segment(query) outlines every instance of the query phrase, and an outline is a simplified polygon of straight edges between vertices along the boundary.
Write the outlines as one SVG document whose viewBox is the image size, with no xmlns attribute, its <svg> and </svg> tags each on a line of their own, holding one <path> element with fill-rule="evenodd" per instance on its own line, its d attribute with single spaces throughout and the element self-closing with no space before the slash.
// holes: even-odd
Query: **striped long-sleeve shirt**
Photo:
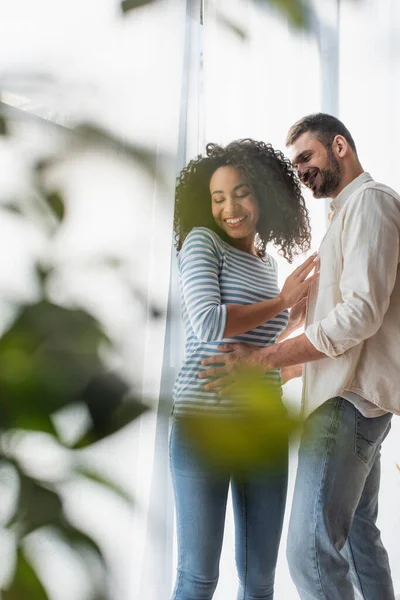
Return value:
<svg viewBox="0 0 400 600">
<path fill-rule="evenodd" d="M 201 360 L 218 353 L 217 346 L 222 342 L 248 342 L 262 347 L 274 343 L 277 337 L 287 325 L 288 313 L 284 311 L 269 321 L 246 333 L 230 338 L 224 338 L 227 316 L 227 304 L 249 304 L 275 298 L 279 293 L 277 282 L 276 261 L 266 254 L 264 260 L 236 248 L 225 242 L 214 232 L 206 228 L 194 228 L 188 235 L 179 254 L 179 268 L 183 318 L 186 334 L 186 357 L 173 389 L 175 415 L 209 408 L 222 409 L 230 404 L 230 400 L 219 397 L 215 391 L 205 391 L 202 386 L 208 381 L 198 378 L 199 371 L 206 368 L 201 366 Z M 270 372 L 269 377 L 276 382 L 280 381 L 279 370 Z"/>
</svg>

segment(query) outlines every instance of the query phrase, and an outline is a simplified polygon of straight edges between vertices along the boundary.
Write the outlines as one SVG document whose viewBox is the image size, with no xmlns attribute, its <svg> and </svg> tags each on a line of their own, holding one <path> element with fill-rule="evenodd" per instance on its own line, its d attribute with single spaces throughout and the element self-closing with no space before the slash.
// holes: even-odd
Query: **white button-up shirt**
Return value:
<svg viewBox="0 0 400 600">
<path fill-rule="evenodd" d="M 387 411 L 400 414 L 400 277 L 399 273 L 400 251 L 400 197 L 390 188 L 374 181 L 368 173 L 363 173 L 344 188 L 332 203 L 333 214 L 330 226 L 319 248 L 320 272 L 319 280 L 313 283 L 309 296 L 305 334 L 313 345 L 328 357 L 304 365 L 303 392 L 303 413 L 306 417 L 330 398 L 351 392 Z"/>
</svg>

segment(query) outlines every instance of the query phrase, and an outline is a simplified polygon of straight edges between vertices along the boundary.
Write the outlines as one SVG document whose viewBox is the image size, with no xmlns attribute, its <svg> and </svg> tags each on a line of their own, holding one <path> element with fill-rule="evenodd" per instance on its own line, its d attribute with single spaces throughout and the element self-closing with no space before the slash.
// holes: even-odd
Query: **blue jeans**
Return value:
<svg viewBox="0 0 400 600">
<path fill-rule="evenodd" d="M 376 526 L 380 477 L 380 447 L 390 429 L 391 414 L 375 418 L 366 418 L 347 400 L 337 397 L 323 404 L 306 421 L 299 452 L 299 461 L 289 529 L 287 556 L 292 577 L 302 600 L 355 600 L 355 587 L 364 600 L 395 600 L 387 554 L 382 543 L 379 530 Z"/>
<path fill-rule="evenodd" d="M 218 582 L 220 553 L 222 547 L 228 489 L 231 483 L 235 523 L 236 559 L 239 581 L 238 600 L 273 600 L 275 569 L 284 513 L 287 485 L 287 462 L 274 472 L 265 469 L 240 477 L 224 472 L 206 461 L 191 444 L 179 418 L 174 418 L 170 437 L 170 463 L 175 497 L 178 543 L 178 568 L 173 600 L 211 600 Z"/>
</svg>

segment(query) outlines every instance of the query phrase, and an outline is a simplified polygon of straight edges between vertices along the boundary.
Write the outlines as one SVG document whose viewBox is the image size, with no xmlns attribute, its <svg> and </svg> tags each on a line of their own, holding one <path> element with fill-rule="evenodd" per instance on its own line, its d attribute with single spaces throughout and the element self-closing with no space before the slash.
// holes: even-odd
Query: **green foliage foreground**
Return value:
<svg viewBox="0 0 400 600">
<path fill-rule="evenodd" d="M 99 357 L 99 347 L 108 341 L 96 320 L 84 311 L 67 309 L 44 300 L 32 305 L 23 307 L 18 317 L 0 340 L 0 474 L 13 472 L 17 480 L 17 489 L 14 507 L 3 527 L 7 528 L 15 540 L 16 566 L 12 581 L 2 593 L 3 600 L 47 600 L 48 596 L 24 550 L 26 537 L 34 532 L 48 528 L 86 563 L 88 572 L 95 557 L 103 572 L 103 576 L 92 578 L 93 597 L 97 600 L 109 598 L 103 580 L 106 576 L 106 563 L 96 542 L 70 522 L 64 510 L 61 492 L 62 484 L 76 478 L 93 481 L 119 495 L 131 504 L 131 500 L 123 490 L 100 474 L 86 468 L 79 451 L 114 434 L 143 413 L 146 407 L 130 395 L 127 384 L 114 373 L 107 373 Z M 41 431 L 65 452 L 70 468 L 55 481 L 34 477 L 18 451 L 20 441 L 30 435 Z M 59 434 L 54 418 L 59 411 L 76 406 L 85 407 L 88 425 L 70 447 Z"/>
<path fill-rule="evenodd" d="M 90 586 L 90 595 L 86 600 L 108 600 L 114 596 L 108 588 L 108 565 L 101 548 L 86 532 L 79 529 L 70 519 L 65 509 L 62 491 L 66 483 L 85 480 L 104 488 L 133 507 L 133 499 L 118 485 L 99 472 L 89 468 L 81 451 L 107 439 L 143 414 L 148 409 L 133 393 L 130 385 L 119 373 L 110 371 L 102 358 L 105 349 L 111 355 L 119 352 L 114 342 L 107 336 L 100 322 L 84 308 L 57 305 L 48 297 L 48 282 L 57 268 L 46 258 L 36 261 L 36 278 L 40 299 L 30 304 L 13 303 L 14 317 L 0 338 L 0 492 L 13 496 L 12 505 L 0 521 L 1 532 L 13 541 L 14 555 L 10 561 L 12 570 L 0 591 L 2 600 L 50 600 L 48 592 L 41 579 L 36 560 L 28 550 L 32 534 L 44 533 L 64 544 L 86 572 Z M 2 205 L 2 210 L 11 212 L 19 219 L 37 227 L 50 240 L 63 222 L 65 211 L 63 195 L 56 190 L 48 189 L 45 184 L 46 169 L 52 165 L 42 163 L 35 166 L 36 189 L 32 190 L 32 198 L 13 198 Z M 65 138 L 70 141 L 72 149 L 92 147 L 121 150 L 117 142 L 100 130 L 89 127 L 80 127 L 73 131 L 65 131 Z M 34 448 L 41 447 L 44 440 L 63 459 L 57 476 L 39 476 L 40 471 L 23 449 L 24 444 Z M 86 416 L 80 430 L 72 441 L 66 441 L 65 433 L 57 427 L 57 416 L 65 412 L 78 410 Z M 152 166 L 146 154 L 139 149 L 123 146 L 124 156 L 142 164 L 151 172 Z M 2 135 L 8 135 L 8 122 L 4 116 L 0 121 Z M 146 306 L 153 319 L 160 315 L 152 307 Z"/>
<path fill-rule="evenodd" d="M 242 371 L 235 376 L 235 383 L 230 389 L 230 397 L 234 398 L 233 409 L 228 411 L 211 411 L 182 418 L 188 435 L 206 459 L 222 469 L 244 474 L 250 470 L 261 468 L 275 469 L 286 462 L 289 438 L 299 428 L 299 420 L 287 410 L 282 401 L 280 391 L 270 385 L 260 373 Z"/>
</svg>

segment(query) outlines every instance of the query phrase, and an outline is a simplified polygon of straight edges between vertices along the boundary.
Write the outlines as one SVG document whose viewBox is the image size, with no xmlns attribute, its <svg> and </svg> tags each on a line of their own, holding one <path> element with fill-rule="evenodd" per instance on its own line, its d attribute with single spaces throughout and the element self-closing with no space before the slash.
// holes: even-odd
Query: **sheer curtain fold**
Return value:
<svg viewBox="0 0 400 600">
<path fill-rule="evenodd" d="M 145 519 L 147 523 L 143 540 L 143 563 L 138 591 L 138 597 L 148 600 L 168 600 L 171 591 L 173 572 L 173 504 L 169 472 L 168 451 L 169 417 L 172 407 L 172 386 L 184 357 L 184 335 L 180 313 L 180 297 L 175 249 L 172 240 L 175 178 L 190 159 L 201 151 L 204 141 L 202 111 L 202 0 L 186 0 L 181 2 L 179 33 L 181 40 L 181 75 L 179 88 L 174 91 L 178 114 L 173 126 L 176 134 L 175 159 L 175 169 L 169 174 L 168 201 L 168 226 L 162 225 L 165 233 L 162 248 L 158 245 L 154 258 L 157 266 L 151 283 L 159 287 L 161 277 L 163 284 L 163 306 L 165 310 L 165 319 L 162 335 L 153 346 L 157 351 L 158 362 L 154 364 L 154 351 L 150 350 L 148 356 L 150 381 L 157 386 L 159 400 L 157 409 L 150 418 L 144 418 L 143 443 L 147 449 L 144 464 L 148 465 L 147 473 L 148 491 Z"/>
<path fill-rule="evenodd" d="M 339 101 L 339 115 L 352 132 L 362 165 L 375 179 L 392 187 L 399 193 L 400 187 L 400 174 L 397 163 L 397 144 L 400 134 L 400 117 L 398 108 L 400 104 L 400 3 L 395 0 L 364 0 L 361 6 L 342 0 L 340 8 Z M 400 474 L 396 467 L 400 460 L 400 446 L 398 442 L 400 433 L 400 419 L 392 418 L 392 430 L 382 447 L 382 476 L 378 522 L 390 559 L 395 590 L 400 599 L 400 556 L 398 550 L 398 540 L 400 529 L 400 516 L 398 508 L 400 503 Z"/>
</svg>

